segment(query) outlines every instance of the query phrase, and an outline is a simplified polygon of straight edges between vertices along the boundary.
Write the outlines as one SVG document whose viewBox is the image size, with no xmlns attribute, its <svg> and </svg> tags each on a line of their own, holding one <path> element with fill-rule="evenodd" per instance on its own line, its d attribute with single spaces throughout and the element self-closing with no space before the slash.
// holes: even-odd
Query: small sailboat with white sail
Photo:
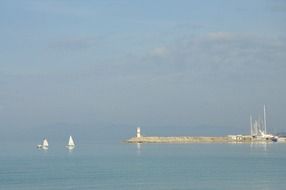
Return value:
<svg viewBox="0 0 286 190">
<path fill-rule="evenodd" d="M 71 150 L 75 148 L 75 144 L 73 139 L 71 135 L 69 138 L 68 145 L 67 143 L 66 148 L 69 148 L 67 149 Z"/>
<path fill-rule="evenodd" d="M 39 144 L 38 143 L 37 148 L 47 150 L 49 145 L 48 142 L 47 138 L 44 138 L 42 144 Z"/>
</svg>

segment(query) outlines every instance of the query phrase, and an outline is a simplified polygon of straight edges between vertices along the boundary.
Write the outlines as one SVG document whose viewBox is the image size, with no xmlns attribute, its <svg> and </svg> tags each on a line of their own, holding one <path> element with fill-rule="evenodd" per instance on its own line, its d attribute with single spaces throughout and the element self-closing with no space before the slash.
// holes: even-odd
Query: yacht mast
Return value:
<svg viewBox="0 0 286 190">
<path fill-rule="evenodd" d="M 267 134 L 266 121 L 266 107 L 264 103 L 264 130 L 265 134 Z"/>
<path fill-rule="evenodd" d="M 251 136 L 253 136 L 253 127 L 252 120 L 252 116 L 250 114 L 250 124 L 251 132 Z"/>
</svg>

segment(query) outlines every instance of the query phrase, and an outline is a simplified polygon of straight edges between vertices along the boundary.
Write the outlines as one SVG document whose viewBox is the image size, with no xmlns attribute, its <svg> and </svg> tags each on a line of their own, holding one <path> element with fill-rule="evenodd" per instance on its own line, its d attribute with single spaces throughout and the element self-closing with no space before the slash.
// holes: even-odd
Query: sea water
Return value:
<svg viewBox="0 0 286 190">
<path fill-rule="evenodd" d="M 78 189 L 83 190 L 96 189 L 109 190 L 113 189 L 136 190 L 146 189 L 151 190 L 188 190 L 192 189 L 197 190 L 239 190 L 243 189 L 262 190 L 270 190 L 285 189 L 286 185 L 286 144 L 272 143 L 274 144 L 143 144 L 105 143 L 91 142 L 79 143 L 73 151 L 66 150 L 63 143 L 54 144 L 50 142 L 50 146 L 47 151 L 36 149 L 35 145 L 31 143 L 13 144 L 0 144 L 0 190 L 33 190 L 39 189 L 43 190 L 58 189 L 65 190 Z"/>
</svg>

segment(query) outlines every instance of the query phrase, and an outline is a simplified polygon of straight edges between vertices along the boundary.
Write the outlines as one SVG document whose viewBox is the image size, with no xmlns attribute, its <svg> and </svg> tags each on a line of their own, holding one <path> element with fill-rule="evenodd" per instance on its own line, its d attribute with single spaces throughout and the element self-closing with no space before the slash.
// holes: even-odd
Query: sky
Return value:
<svg viewBox="0 0 286 190">
<path fill-rule="evenodd" d="M 135 134 L 135 127 L 140 126 L 143 134 L 163 136 L 180 135 L 217 135 L 249 133 L 249 114 L 255 118 L 263 115 L 263 104 L 267 106 L 268 131 L 275 132 L 286 131 L 285 127 L 286 87 L 286 0 L 206 0 L 202 1 L 182 0 L 100 0 L 96 1 L 88 0 L 0 0 L 0 138 L 7 140 L 19 137 L 26 139 L 41 139 L 44 135 L 57 140 L 72 134 L 82 139 L 89 138 L 124 140 Z"/>
</svg>

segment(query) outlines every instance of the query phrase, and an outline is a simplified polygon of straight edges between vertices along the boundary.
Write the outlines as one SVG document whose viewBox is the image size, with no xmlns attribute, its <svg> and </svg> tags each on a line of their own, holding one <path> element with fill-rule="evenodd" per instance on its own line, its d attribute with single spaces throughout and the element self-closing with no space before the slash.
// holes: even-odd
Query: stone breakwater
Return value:
<svg viewBox="0 0 286 190">
<path fill-rule="evenodd" d="M 248 142 L 252 142 L 253 140 L 251 137 L 247 136 L 237 139 L 235 139 L 231 137 L 226 136 L 224 137 L 193 137 L 189 136 L 171 137 L 159 137 L 153 136 L 155 137 L 134 137 L 125 141 L 128 143 L 225 143 Z"/>
</svg>

